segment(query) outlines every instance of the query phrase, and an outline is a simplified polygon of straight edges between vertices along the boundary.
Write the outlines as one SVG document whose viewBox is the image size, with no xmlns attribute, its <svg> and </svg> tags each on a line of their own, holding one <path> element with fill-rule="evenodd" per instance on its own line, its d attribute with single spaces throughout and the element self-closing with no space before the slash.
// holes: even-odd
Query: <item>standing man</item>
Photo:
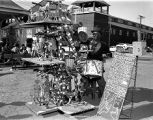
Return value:
<svg viewBox="0 0 153 120">
<path fill-rule="evenodd" d="M 109 48 L 105 42 L 103 42 L 102 38 L 101 29 L 98 27 L 96 27 L 91 31 L 93 36 L 92 42 L 91 40 L 90 43 L 89 48 L 93 51 L 88 53 L 90 54 L 87 55 L 87 61 L 90 60 L 97 60 L 103 62 L 104 62 L 103 54 L 105 54 L 109 52 Z M 96 90 L 96 81 L 99 87 L 99 97 L 101 97 L 103 93 L 105 86 L 106 83 L 104 79 L 103 75 L 101 76 L 96 76 L 92 77 L 88 76 L 84 76 L 82 77 L 86 79 L 82 80 L 86 83 L 83 84 L 85 84 L 85 88 L 87 88 L 91 85 L 93 92 L 92 90 L 93 95 L 93 99 L 95 97 L 94 94 L 94 93 Z M 104 68 L 102 68 L 102 75 L 104 71 Z"/>
</svg>

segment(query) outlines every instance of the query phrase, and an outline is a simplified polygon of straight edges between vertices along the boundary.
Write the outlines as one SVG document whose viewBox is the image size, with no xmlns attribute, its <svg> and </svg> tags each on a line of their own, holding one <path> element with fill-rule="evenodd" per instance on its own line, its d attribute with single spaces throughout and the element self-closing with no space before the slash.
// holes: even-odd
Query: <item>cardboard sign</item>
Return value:
<svg viewBox="0 0 153 120">
<path fill-rule="evenodd" d="M 118 120 L 120 115 L 121 110 L 124 102 L 125 96 L 127 92 L 127 88 L 128 89 L 132 74 L 132 71 L 134 67 L 134 65 L 136 61 L 136 56 L 124 54 L 125 53 L 116 53 L 112 62 L 112 64 L 110 68 L 106 85 L 105 89 L 104 94 L 100 103 L 99 108 L 97 114 L 98 116 L 102 116 L 104 118 L 108 120 Z"/>
</svg>

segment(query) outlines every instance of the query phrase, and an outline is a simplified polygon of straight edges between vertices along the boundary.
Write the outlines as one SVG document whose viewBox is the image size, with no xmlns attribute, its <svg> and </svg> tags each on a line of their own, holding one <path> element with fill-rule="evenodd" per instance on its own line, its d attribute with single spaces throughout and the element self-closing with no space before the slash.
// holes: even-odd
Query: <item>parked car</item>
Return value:
<svg viewBox="0 0 153 120">
<path fill-rule="evenodd" d="M 110 52 L 117 52 L 130 53 L 132 54 L 133 52 L 133 45 L 131 44 L 123 43 L 119 43 L 121 44 L 117 44 L 116 46 L 111 46 L 110 48 Z"/>
<path fill-rule="evenodd" d="M 121 44 L 117 44 L 116 47 L 116 52 L 118 52 L 131 53 L 132 55 L 133 51 L 133 45 L 131 44 L 123 43 L 119 43 Z"/>
<path fill-rule="evenodd" d="M 153 48 L 152 48 L 148 46 L 145 48 L 146 52 L 151 53 L 153 52 Z"/>
</svg>

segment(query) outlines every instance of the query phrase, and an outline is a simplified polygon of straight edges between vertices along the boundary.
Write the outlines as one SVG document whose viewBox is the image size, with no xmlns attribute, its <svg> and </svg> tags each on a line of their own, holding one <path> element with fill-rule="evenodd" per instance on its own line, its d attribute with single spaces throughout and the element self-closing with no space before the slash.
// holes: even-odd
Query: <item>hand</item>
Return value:
<svg viewBox="0 0 153 120">
<path fill-rule="evenodd" d="M 95 47 L 94 51 L 92 52 L 96 53 L 101 47 L 101 43 L 98 43 Z"/>
</svg>

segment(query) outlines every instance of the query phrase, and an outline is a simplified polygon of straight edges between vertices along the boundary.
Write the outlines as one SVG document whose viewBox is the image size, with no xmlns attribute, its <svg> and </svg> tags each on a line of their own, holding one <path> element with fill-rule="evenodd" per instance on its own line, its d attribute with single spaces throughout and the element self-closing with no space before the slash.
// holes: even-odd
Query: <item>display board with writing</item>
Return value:
<svg viewBox="0 0 153 120">
<path fill-rule="evenodd" d="M 130 81 L 132 76 L 132 71 L 136 62 L 136 56 L 120 53 L 116 53 L 113 59 L 112 64 L 110 68 L 109 73 L 107 79 L 107 81 L 104 93 L 101 101 L 99 107 L 97 114 L 97 115 L 101 116 L 106 119 L 111 120 L 118 120 L 119 118 L 120 113 L 122 108 L 126 93 L 129 86 Z"/>
</svg>

